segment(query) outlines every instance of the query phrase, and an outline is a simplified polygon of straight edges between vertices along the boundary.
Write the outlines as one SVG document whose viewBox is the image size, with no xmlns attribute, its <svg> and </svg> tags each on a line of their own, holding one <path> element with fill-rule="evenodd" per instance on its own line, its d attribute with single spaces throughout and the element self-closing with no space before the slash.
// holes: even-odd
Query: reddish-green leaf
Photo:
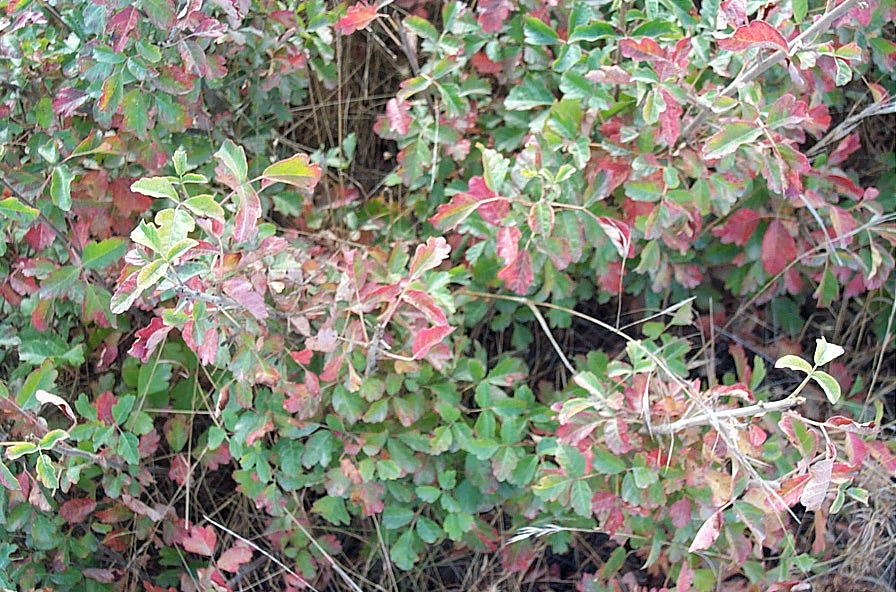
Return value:
<svg viewBox="0 0 896 592">
<path fill-rule="evenodd" d="M 732 36 L 718 40 L 719 46 L 723 49 L 731 51 L 741 51 L 755 47 L 763 47 L 782 50 L 786 53 L 789 49 L 787 42 L 779 31 L 764 21 L 756 20 L 745 26 L 738 27 Z"/>
<path fill-rule="evenodd" d="M 775 218 L 770 224 L 763 239 L 761 256 L 763 268 L 768 275 L 776 275 L 797 259 L 798 254 L 795 241 L 781 221 Z"/>
<path fill-rule="evenodd" d="M 418 278 L 426 271 L 438 267 L 449 255 L 451 248 L 443 237 L 431 237 L 422 245 L 418 245 L 409 268 L 409 278 L 414 279 Z"/>
<path fill-rule="evenodd" d="M 346 15 L 337 22 L 335 28 L 341 35 L 349 35 L 359 30 L 366 28 L 377 16 L 377 8 L 375 4 L 371 4 L 361 1 L 348 8 Z"/>
<path fill-rule="evenodd" d="M 734 122 L 726 125 L 717 133 L 709 138 L 703 148 L 703 154 L 706 159 L 718 159 L 734 152 L 739 146 L 753 142 L 762 136 L 763 132 L 758 126 L 752 123 L 742 122 Z"/>
<path fill-rule="evenodd" d="M 258 320 L 262 321 L 268 317 L 268 313 L 263 296 L 256 291 L 253 286 L 246 278 L 240 277 L 227 279 L 223 284 L 223 291 L 234 300 L 244 307 Z"/>
<path fill-rule="evenodd" d="M 708 549 L 715 541 L 718 538 L 722 524 L 722 515 L 721 511 L 716 511 L 708 518 L 700 528 L 688 550 L 691 553 Z"/>
<path fill-rule="evenodd" d="M 441 342 L 448 335 L 454 331 L 454 327 L 445 325 L 427 328 L 420 331 L 415 334 L 412 345 L 412 351 L 414 359 L 419 359 L 425 357 L 430 350 Z"/>
<path fill-rule="evenodd" d="M 216 545 L 216 534 L 213 527 L 193 526 L 189 531 L 188 535 L 180 543 L 186 551 L 200 555 L 211 556 L 214 554 Z"/>
<path fill-rule="evenodd" d="M 319 164 L 311 163 L 307 155 L 299 153 L 287 159 L 279 161 L 267 167 L 261 175 L 265 180 L 271 182 L 283 182 L 309 191 L 314 189 L 321 177 L 321 170 Z"/>
<path fill-rule="evenodd" d="M 237 573 L 241 565 L 245 564 L 251 561 L 253 552 L 249 546 L 243 543 L 238 543 L 226 551 L 218 558 L 216 564 L 219 569 L 232 573 Z"/>
</svg>

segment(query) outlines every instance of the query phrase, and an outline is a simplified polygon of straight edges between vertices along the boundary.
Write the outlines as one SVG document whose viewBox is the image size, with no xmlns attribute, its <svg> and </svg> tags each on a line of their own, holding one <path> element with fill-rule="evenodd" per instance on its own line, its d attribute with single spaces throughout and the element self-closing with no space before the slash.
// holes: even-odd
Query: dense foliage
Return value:
<svg viewBox="0 0 896 592">
<path fill-rule="evenodd" d="M 496 0 L 339 5 L 233 0 L 0 1 L 0 314 L 0 413 L 5 451 L 0 469 L 0 586 L 22 590 L 238 590 L 247 569 L 278 561 L 277 589 L 367 586 L 337 566 L 345 555 L 369 557 L 399 590 L 394 571 L 421 569 L 435 548 L 499 553 L 505 571 L 533 574 L 541 543 L 563 554 L 577 532 L 605 532 L 610 550 L 599 569 L 574 583 L 582 591 L 619 590 L 638 574 L 677 592 L 716 590 L 726 581 L 764 590 L 788 590 L 822 566 L 831 521 L 850 498 L 864 504 L 871 493 L 852 482 L 864 465 L 896 476 L 896 452 L 879 431 L 886 410 L 866 378 L 851 375 L 841 361 L 854 353 L 831 343 L 806 318 L 861 302 L 883 357 L 892 345 L 896 172 L 865 179 L 845 166 L 862 144 L 847 115 L 893 108 L 896 44 L 886 36 L 896 11 L 892 0 L 835 3 L 656 0 L 611 2 Z M 377 75 L 352 69 L 358 38 L 387 47 L 408 70 L 374 124 L 379 149 L 396 153 L 374 188 L 351 178 L 363 130 L 342 125 L 296 143 L 287 131 L 304 106 L 324 93 L 352 113 L 347 78 Z M 715 372 L 713 341 L 747 307 L 761 312 L 772 333 L 793 346 L 768 360 L 732 341 L 730 372 Z M 233 532 L 221 498 L 253 514 L 252 530 Z M 813 529 L 806 544 L 795 527 L 808 516 Z M 809 398 L 824 417 L 804 411 Z M 549 374 L 532 369 L 547 358 Z"/>
</svg>

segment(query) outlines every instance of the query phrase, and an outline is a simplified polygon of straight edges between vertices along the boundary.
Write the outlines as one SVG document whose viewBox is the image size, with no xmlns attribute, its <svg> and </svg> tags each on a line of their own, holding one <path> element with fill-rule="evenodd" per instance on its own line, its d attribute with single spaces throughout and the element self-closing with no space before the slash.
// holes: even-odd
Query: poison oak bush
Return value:
<svg viewBox="0 0 896 592">
<path fill-rule="evenodd" d="M 501 2 L 337 6 L 246 2 L 2 4 L 0 51 L 1 229 L 3 411 L 6 450 L 0 470 L 0 564 L 4 586 L 24 590 L 235 589 L 231 577 L 265 550 L 284 564 L 283 589 L 325 588 L 344 540 L 314 532 L 323 523 L 351 529 L 374 520 L 391 564 L 409 571 L 441 543 L 500 554 L 506 570 L 528 571 L 542 537 L 561 553 L 577 530 L 605 532 L 615 548 L 599 571 L 578 581 L 579 590 L 617 590 L 630 554 L 670 590 L 712 590 L 731 577 L 760 589 L 790 590 L 825 552 L 827 525 L 846 500 L 870 495 L 850 482 L 864 462 L 896 473 L 893 449 L 877 438 L 882 411 L 848 401 L 864 394 L 860 381 L 847 393 L 826 369 L 844 350 L 818 338 L 812 362 L 786 355 L 777 365 L 796 381 L 783 399 L 766 385 L 764 359 L 736 356 L 736 374 L 699 377 L 691 372 L 696 347 L 681 331 L 707 303 L 734 296 L 800 322 L 795 303 L 812 299 L 819 308 L 884 288 L 894 266 L 893 196 L 861 184 L 842 167 L 860 138 L 833 125 L 835 115 L 862 93 L 883 110 L 892 103 L 896 46 L 879 33 L 895 15 L 892 2 L 746 4 L 742 2 L 550 3 Z M 350 134 L 311 153 L 277 153 L 281 129 L 315 89 L 340 86 L 339 45 L 348 36 L 385 35 L 403 49 L 411 72 L 375 124 L 378 135 L 397 143 L 397 167 L 383 182 L 404 188 L 401 204 L 378 197 L 344 208 L 339 234 L 311 231 L 326 170 L 345 170 L 356 149 Z M 254 547 L 189 506 L 209 474 L 221 472 L 264 518 Z M 596 351 L 569 359 L 552 335 L 574 321 L 594 324 L 626 345 L 619 355 Z M 649 308 L 682 301 L 626 334 L 616 320 L 588 317 L 580 304 L 638 296 Z M 536 332 L 546 332 L 569 379 L 563 388 L 537 387 L 522 356 Z M 799 414 L 809 384 L 839 408 L 826 420 Z M 511 352 L 493 356 L 479 329 L 510 333 Z M 814 533 L 804 545 L 794 526 L 810 511 Z M 359 552 L 383 555 L 376 541 Z"/>
</svg>

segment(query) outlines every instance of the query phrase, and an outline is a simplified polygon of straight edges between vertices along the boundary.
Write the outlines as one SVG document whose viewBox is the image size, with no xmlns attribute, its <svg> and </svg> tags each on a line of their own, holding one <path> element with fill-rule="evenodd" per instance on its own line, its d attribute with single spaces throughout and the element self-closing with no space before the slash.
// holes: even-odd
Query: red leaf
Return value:
<svg viewBox="0 0 896 592">
<path fill-rule="evenodd" d="M 140 13 L 135 7 L 129 6 L 109 18 L 106 24 L 107 31 L 111 33 L 113 38 L 112 49 L 116 52 L 121 52 L 124 48 L 131 32 L 135 27 L 140 17 Z"/>
<path fill-rule="evenodd" d="M 153 428 L 153 429 L 140 437 L 138 445 L 138 451 L 141 458 L 145 458 L 153 455 L 157 451 L 160 441 L 160 436 L 157 430 Z"/>
<path fill-rule="evenodd" d="M 184 454 L 176 454 L 171 460 L 168 474 L 168 478 L 182 486 L 185 486 L 190 473 L 190 464 L 187 458 Z"/>
<path fill-rule="evenodd" d="M 136 179 L 128 177 L 121 177 L 112 181 L 109 186 L 115 208 L 125 216 L 129 217 L 135 213 L 139 214 L 144 212 L 150 208 L 152 203 L 152 198 L 135 192 L 131 191 L 130 186 Z"/>
<path fill-rule="evenodd" d="M 675 527 L 680 529 L 685 527 L 690 523 L 692 516 L 692 510 L 690 501 L 686 498 L 682 498 L 671 505 L 669 509 L 672 523 Z"/>
<path fill-rule="evenodd" d="M 188 535 L 181 543 L 184 549 L 189 552 L 201 555 L 213 556 L 216 545 L 216 534 L 212 527 L 193 526 L 190 530 Z"/>
<path fill-rule="evenodd" d="M 682 561 L 681 568 L 676 583 L 676 592 L 689 592 L 693 582 L 694 572 L 686 560 Z"/>
<path fill-rule="evenodd" d="M 631 38 L 622 39 L 619 43 L 619 47 L 623 56 L 638 61 L 643 61 L 654 62 L 666 59 L 666 52 L 652 38 L 645 37 L 638 40 Z"/>
<path fill-rule="evenodd" d="M 741 27 L 747 23 L 745 0 L 724 0 L 720 6 L 726 18 L 731 25 L 735 27 Z"/>
<path fill-rule="evenodd" d="M 346 15 L 339 20 L 335 27 L 338 32 L 343 35 L 349 35 L 359 30 L 366 28 L 377 16 L 377 6 L 362 1 L 348 8 Z"/>
<path fill-rule="evenodd" d="M 257 193 L 249 187 L 241 186 L 238 191 L 240 198 L 240 203 L 239 208 L 234 220 L 234 237 L 237 242 L 242 242 L 247 240 L 255 234 L 257 222 L 261 215 L 261 204 Z"/>
<path fill-rule="evenodd" d="M 507 200 L 497 194 L 489 188 L 483 176 L 474 176 L 469 181 L 467 194 L 478 201 L 493 200 L 482 203 L 478 206 L 477 211 L 484 220 L 489 223 L 497 226 L 507 214 L 509 210 L 509 204 Z"/>
<path fill-rule="evenodd" d="M 503 280 L 505 284 L 509 289 L 521 294 L 526 294 L 531 286 L 534 279 L 531 263 L 531 258 L 528 251 L 520 251 L 513 261 L 498 272 L 498 277 Z"/>
<path fill-rule="evenodd" d="M 72 116 L 76 114 L 78 108 L 89 99 L 89 95 L 83 91 L 73 88 L 63 88 L 57 92 L 52 104 L 54 113 L 63 118 Z"/>
<path fill-rule="evenodd" d="M 309 349 L 306 348 L 300 351 L 290 352 L 290 355 L 295 362 L 302 365 L 309 364 L 311 361 L 313 356 L 313 352 Z"/>
<path fill-rule="evenodd" d="M 446 325 L 442 325 L 424 329 L 416 333 L 412 345 L 412 351 L 414 359 L 418 359 L 422 358 L 435 346 L 442 342 L 445 337 L 454 331 L 454 327 Z"/>
<path fill-rule="evenodd" d="M 495 33 L 501 30 L 511 11 L 515 5 L 507 0 L 480 0 L 477 4 L 477 11 L 479 14 L 477 19 L 484 32 L 489 33 Z"/>
<path fill-rule="evenodd" d="M 214 361 L 218 352 L 219 340 L 217 330 L 214 326 L 208 327 L 202 337 L 202 344 L 197 344 L 194 334 L 195 328 L 195 323 L 191 321 L 186 324 L 181 331 L 184 341 L 196 354 L 201 364 L 206 365 L 211 365 Z"/>
<path fill-rule="evenodd" d="M 113 395 L 111 391 L 105 391 L 94 401 L 94 406 L 97 411 L 97 419 L 108 425 L 113 424 L 113 418 L 111 410 L 113 405 L 117 402 L 117 398 Z"/>
<path fill-rule="evenodd" d="M 712 229 L 712 234 L 720 239 L 722 243 L 728 244 L 732 243 L 741 246 L 745 246 L 754 232 L 759 220 L 759 214 L 751 209 L 743 208 L 732 214 L 724 224 Z"/>
<path fill-rule="evenodd" d="M 722 515 L 721 511 L 716 511 L 708 518 L 700 528 L 688 550 L 691 553 L 707 549 L 712 545 L 719 535 L 722 524 Z"/>
<path fill-rule="evenodd" d="M 268 317 L 268 312 L 262 295 L 258 293 L 247 279 L 240 277 L 227 279 L 223 285 L 223 289 L 226 294 L 249 311 L 257 320 L 262 321 Z"/>
<path fill-rule="evenodd" d="M 659 118 L 660 128 L 660 138 L 669 146 L 674 145 L 678 138 L 680 133 L 680 124 L 683 113 L 683 109 L 675 98 L 674 98 L 667 90 L 662 89 L 661 94 L 665 103 L 666 107 L 660 114 Z"/>
<path fill-rule="evenodd" d="M 387 102 L 386 109 L 386 115 L 390 126 L 390 130 L 399 134 L 404 135 L 408 133 L 410 124 L 413 120 L 409 112 L 410 108 L 410 103 L 402 99 L 392 98 Z"/>
<path fill-rule="evenodd" d="M 408 290 L 403 294 L 402 299 L 422 313 L 432 325 L 447 325 L 447 319 L 444 312 L 430 295 L 425 292 L 418 290 Z"/>
<path fill-rule="evenodd" d="M 797 259 L 798 254 L 794 238 L 790 235 L 781 221 L 776 219 L 771 222 L 763 239 L 761 256 L 763 268 L 768 275 L 776 275 L 782 271 L 791 263 Z"/>
<path fill-rule="evenodd" d="M 422 273 L 428 270 L 438 267 L 449 255 L 451 249 L 444 237 L 430 237 L 424 245 L 418 245 L 409 267 L 409 276 L 413 279 L 419 278 Z"/>
<path fill-rule="evenodd" d="M 123 494 L 121 499 L 126 506 L 136 514 L 148 517 L 154 522 L 160 522 L 164 516 L 162 512 L 149 506 L 140 500 L 128 494 Z"/>
<path fill-rule="evenodd" d="M 83 522 L 96 508 L 97 504 L 94 500 L 87 498 L 76 498 L 65 501 L 59 508 L 58 513 L 68 524 L 74 524 Z"/>
<path fill-rule="evenodd" d="M 160 317 L 155 317 L 151 320 L 150 324 L 136 332 L 136 340 L 128 351 L 129 354 L 137 358 L 143 363 L 147 363 L 151 354 L 164 339 L 173 328 L 165 325 Z"/>
<path fill-rule="evenodd" d="M 856 229 L 858 224 L 851 213 L 837 206 L 830 205 L 829 211 L 834 232 L 832 238 L 841 239 L 837 242 L 841 242 L 844 246 L 852 242 L 852 237 L 847 235 Z"/>
<path fill-rule="evenodd" d="M 233 573 L 237 573 L 241 565 L 249 562 L 252 558 L 252 549 L 243 543 L 238 543 L 226 551 L 218 558 L 217 565 L 219 569 Z"/>
<path fill-rule="evenodd" d="M 834 151 L 832 151 L 828 159 L 828 163 L 831 165 L 835 165 L 843 162 L 853 153 L 861 147 L 861 141 L 858 133 L 853 133 L 842 140 Z"/>
<path fill-rule="evenodd" d="M 442 204 L 437 207 L 436 212 L 429 220 L 436 227 L 446 230 L 452 230 L 459 224 L 472 214 L 477 208 L 477 200 L 468 193 L 458 193 L 447 203 Z"/>
<path fill-rule="evenodd" d="M 506 266 L 516 259 L 518 252 L 518 242 L 521 237 L 521 231 L 515 227 L 502 227 L 497 234 L 497 253 L 499 257 Z"/>
<path fill-rule="evenodd" d="M 810 478 L 806 484 L 800 496 L 800 501 L 806 509 L 812 511 L 820 509 L 827 494 L 831 479 L 832 471 L 835 459 L 827 458 L 813 464 L 809 470 Z"/>
<path fill-rule="evenodd" d="M 748 25 L 737 28 L 731 37 L 718 40 L 719 46 L 723 49 L 731 51 L 740 51 L 759 46 L 782 50 L 786 53 L 789 49 L 787 41 L 774 27 L 763 21 L 757 20 Z"/>
</svg>

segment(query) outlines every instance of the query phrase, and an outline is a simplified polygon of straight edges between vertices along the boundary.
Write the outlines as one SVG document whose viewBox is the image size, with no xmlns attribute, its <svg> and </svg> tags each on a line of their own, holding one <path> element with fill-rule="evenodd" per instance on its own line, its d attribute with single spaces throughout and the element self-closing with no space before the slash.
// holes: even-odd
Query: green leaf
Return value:
<svg viewBox="0 0 896 592">
<path fill-rule="evenodd" d="M 429 21 L 417 16 L 408 16 L 403 22 L 404 26 L 408 29 L 413 32 L 419 37 L 427 40 L 436 44 L 439 38 L 439 34 L 437 30 Z"/>
<path fill-rule="evenodd" d="M 140 460 L 138 448 L 139 441 L 135 435 L 130 433 L 121 433 L 118 445 L 118 452 L 125 461 L 132 465 L 138 465 Z"/>
<path fill-rule="evenodd" d="M 84 247 L 81 260 L 82 266 L 86 269 L 102 269 L 115 262 L 123 256 L 127 249 L 127 244 L 125 240 L 120 238 L 109 238 L 99 242 L 93 241 L 88 242 Z"/>
<path fill-rule="evenodd" d="M 833 376 L 822 371 L 815 371 L 809 376 L 821 387 L 830 403 L 835 404 L 838 402 L 841 396 L 841 388 L 837 380 Z"/>
<path fill-rule="evenodd" d="M 13 490 L 20 490 L 21 486 L 15 477 L 4 463 L 0 461 L 0 486 Z"/>
<path fill-rule="evenodd" d="M 424 516 L 419 516 L 415 525 L 416 532 L 423 541 L 428 544 L 432 544 L 439 540 L 444 534 L 444 532 L 438 524 L 432 520 Z"/>
<path fill-rule="evenodd" d="M 390 550 L 390 557 L 393 563 L 402 570 L 408 571 L 412 569 L 417 561 L 418 555 L 416 548 L 418 545 L 418 537 L 413 529 L 406 529 L 398 538 L 392 546 Z"/>
<path fill-rule="evenodd" d="M 50 187 L 50 194 L 54 205 L 67 212 L 71 207 L 71 185 L 74 175 L 66 165 L 59 165 L 53 169 Z"/>
<path fill-rule="evenodd" d="M 312 512 L 318 514 L 331 523 L 335 525 L 346 525 L 350 523 L 350 517 L 346 509 L 344 500 L 338 497 L 327 495 L 317 500 L 312 507 Z"/>
<path fill-rule="evenodd" d="M 35 453 L 39 451 L 39 448 L 36 444 L 28 442 L 21 442 L 8 447 L 5 454 L 7 459 L 14 460 L 26 455 Z"/>
<path fill-rule="evenodd" d="M 473 527 L 473 517 L 468 514 L 460 512 L 454 512 L 447 515 L 443 524 L 443 528 L 451 540 L 455 541 L 459 541 L 463 536 L 467 532 Z"/>
<path fill-rule="evenodd" d="M 391 505 L 386 507 L 382 514 L 382 523 L 385 528 L 394 529 L 404 526 L 412 521 L 414 517 L 414 511 L 408 507 Z"/>
<path fill-rule="evenodd" d="M 299 153 L 287 159 L 279 161 L 267 167 L 262 174 L 263 178 L 269 181 L 286 183 L 310 191 L 315 187 L 321 176 L 321 170 L 319 165 L 311 163 L 307 155 Z"/>
<path fill-rule="evenodd" d="M 586 390 L 590 394 L 595 397 L 602 399 L 606 399 L 606 394 L 604 389 L 596 375 L 589 371 L 584 371 L 576 374 L 573 378 L 575 384 Z"/>
<path fill-rule="evenodd" d="M 148 127 L 148 117 L 149 107 L 146 93 L 142 89 L 134 88 L 124 95 L 122 102 L 122 110 L 124 125 L 131 130 L 141 139 L 146 139 Z"/>
<path fill-rule="evenodd" d="M 168 269 L 169 263 L 164 259 L 160 258 L 149 263 L 142 268 L 137 277 L 137 291 L 141 293 L 153 285 L 164 276 Z"/>
<path fill-rule="evenodd" d="M 136 398 L 133 394 L 121 397 L 113 406 L 111 410 L 113 418 L 116 424 L 121 425 L 125 423 L 133 408 Z"/>
<path fill-rule="evenodd" d="M 196 215 L 211 218 L 223 222 L 225 214 L 224 209 L 217 203 L 212 195 L 206 194 L 202 194 L 189 198 L 184 202 L 184 206 Z"/>
<path fill-rule="evenodd" d="M 56 444 L 69 438 L 69 434 L 65 431 L 60 429 L 54 429 L 47 432 L 40 440 L 38 444 L 41 450 L 51 450 Z"/>
<path fill-rule="evenodd" d="M 794 21 L 797 23 L 802 23 L 806 17 L 808 10 L 808 0 L 791 0 L 791 3 Z"/>
<path fill-rule="evenodd" d="M 145 246 L 154 252 L 161 254 L 165 250 L 162 238 L 159 236 L 158 229 L 154 224 L 141 221 L 137 227 L 132 230 L 130 237 L 133 242 Z"/>
<path fill-rule="evenodd" d="M 194 247 L 200 243 L 196 240 L 191 238 L 184 238 L 177 242 L 168 249 L 165 254 L 165 259 L 170 262 L 173 262 Z"/>
<path fill-rule="evenodd" d="M 480 149 L 482 155 L 483 177 L 488 187 L 495 192 L 499 194 L 509 169 L 510 161 L 498 152 L 489 148 L 485 148 L 481 143 L 476 146 Z"/>
<path fill-rule="evenodd" d="M 152 177 L 148 178 L 142 178 L 132 183 L 130 189 L 135 192 L 152 197 L 159 198 L 169 198 L 176 201 L 178 200 L 178 195 L 169 177 Z"/>
<path fill-rule="evenodd" d="M 603 21 L 595 21 L 588 24 L 575 27 L 567 40 L 569 44 L 581 41 L 595 41 L 602 38 L 611 38 L 616 36 L 616 29 L 610 24 Z"/>
<path fill-rule="evenodd" d="M 401 477 L 401 470 L 397 463 L 389 458 L 385 460 L 377 460 L 376 465 L 377 473 L 380 478 L 384 480 L 394 480 Z"/>
<path fill-rule="evenodd" d="M 617 474 L 623 472 L 626 466 L 623 460 L 608 450 L 604 449 L 596 449 L 592 464 L 595 471 L 604 474 Z"/>
<path fill-rule="evenodd" d="M 739 146 L 753 142 L 763 135 L 763 133 L 760 127 L 750 123 L 740 122 L 725 125 L 721 131 L 709 138 L 704 146 L 703 153 L 705 159 L 718 159 L 734 152 Z"/>
<path fill-rule="evenodd" d="M 9 197 L 0 201 L 0 214 L 16 221 L 24 223 L 29 223 L 36 219 L 40 213 L 38 209 L 25 205 L 21 201 L 14 197 Z"/>
<path fill-rule="evenodd" d="M 36 464 L 36 470 L 38 478 L 47 489 L 56 489 L 59 484 L 57 471 L 50 458 L 42 454 L 38 456 Z"/>
<path fill-rule="evenodd" d="M 821 337 L 816 339 L 816 346 L 814 354 L 814 362 L 816 367 L 825 365 L 844 354 L 844 350 L 841 346 L 827 342 L 825 338 Z"/>
<path fill-rule="evenodd" d="M 505 109 L 525 111 L 541 106 L 551 105 L 554 101 L 554 96 L 550 90 L 550 86 L 540 77 L 530 75 L 525 77 L 522 83 L 513 87 L 504 102 Z"/>
<path fill-rule="evenodd" d="M 526 15 L 524 18 L 524 30 L 526 43 L 533 45 L 552 45 L 559 42 L 558 34 L 549 26 L 540 19 L 535 17 Z"/>
<path fill-rule="evenodd" d="M 593 494 L 587 482 L 583 480 L 576 480 L 572 485 L 570 492 L 570 502 L 573 510 L 579 515 L 585 517 L 589 517 L 592 515 L 591 502 Z"/>
<path fill-rule="evenodd" d="M 215 157 L 219 159 L 239 184 L 245 183 L 248 175 L 248 167 L 244 149 L 228 139 L 222 145 L 218 152 L 215 153 Z"/>
<path fill-rule="evenodd" d="M 558 462 L 568 477 L 574 478 L 581 477 L 585 474 L 586 460 L 583 454 L 577 449 L 571 446 L 564 444 L 560 444 L 557 449 L 556 456 Z"/>
<path fill-rule="evenodd" d="M 793 355 L 785 355 L 776 361 L 775 368 L 783 368 L 803 372 L 807 374 L 811 374 L 813 370 L 811 365 L 800 357 Z"/>
</svg>

